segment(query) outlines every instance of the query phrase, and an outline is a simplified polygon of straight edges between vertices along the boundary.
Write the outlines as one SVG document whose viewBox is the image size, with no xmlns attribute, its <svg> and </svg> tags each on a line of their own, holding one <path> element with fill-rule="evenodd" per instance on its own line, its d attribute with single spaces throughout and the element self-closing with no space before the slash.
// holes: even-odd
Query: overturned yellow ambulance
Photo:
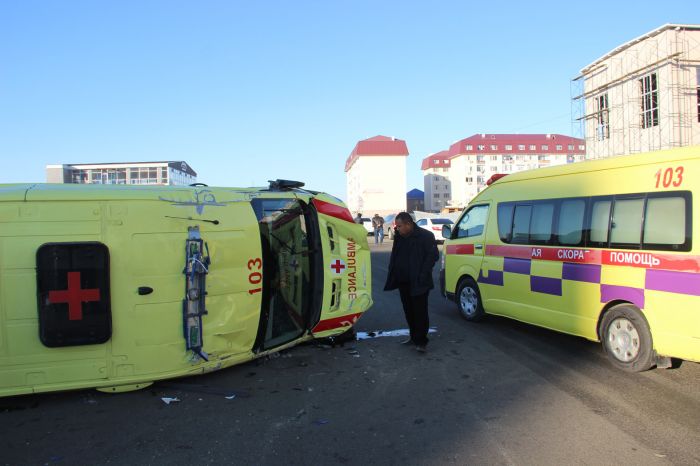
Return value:
<svg viewBox="0 0 700 466">
<path fill-rule="evenodd" d="M 348 330 L 372 304 L 370 256 L 364 226 L 355 224 L 343 202 L 329 195 L 301 188 L 304 183 L 276 180 L 267 188 L 157 187 L 113 185 L 67 185 L 33 184 L 0 185 L 0 396 L 92 387 L 111 392 L 138 389 L 158 380 L 207 372 L 228 367 L 314 338 L 338 335 Z"/>
</svg>

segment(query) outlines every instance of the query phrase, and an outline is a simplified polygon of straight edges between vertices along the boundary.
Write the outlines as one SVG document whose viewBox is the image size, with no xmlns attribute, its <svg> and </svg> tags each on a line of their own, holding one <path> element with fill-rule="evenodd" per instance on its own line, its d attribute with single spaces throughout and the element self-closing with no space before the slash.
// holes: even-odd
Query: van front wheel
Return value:
<svg viewBox="0 0 700 466">
<path fill-rule="evenodd" d="M 605 315 L 601 323 L 601 338 L 604 350 L 610 360 L 616 367 L 629 372 L 641 372 L 650 369 L 655 361 L 653 348 L 652 337 L 646 320 L 641 313 L 635 306 L 628 304 L 621 304 L 610 309 Z"/>
<path fill-rule="evenodd" d="M 471 278 L 465 278 L 459 284 L 457 296 L 457 305 L 461 315 L 467 320 L 472 322 L 476 322 L 482 319 L 484 315 L 484 311 L 478 286 Z"/>
</svg>

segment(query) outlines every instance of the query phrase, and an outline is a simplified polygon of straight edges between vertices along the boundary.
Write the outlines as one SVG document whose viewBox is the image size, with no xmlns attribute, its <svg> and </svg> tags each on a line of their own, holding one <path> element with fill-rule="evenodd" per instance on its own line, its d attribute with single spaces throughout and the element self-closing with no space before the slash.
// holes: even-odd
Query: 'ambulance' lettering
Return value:
<svg viewBox="0 0 700 466">
<path fill-rule="evenodd" d="M 356 244 L 352 238 L 348 238 L 347 251 L 347 265 L 348 269 L 347 280 L 347 284 L 348 298 L 352 300 L 356 299 L 356 257 L 355 259 L 356 251 Z"/>
</svg>

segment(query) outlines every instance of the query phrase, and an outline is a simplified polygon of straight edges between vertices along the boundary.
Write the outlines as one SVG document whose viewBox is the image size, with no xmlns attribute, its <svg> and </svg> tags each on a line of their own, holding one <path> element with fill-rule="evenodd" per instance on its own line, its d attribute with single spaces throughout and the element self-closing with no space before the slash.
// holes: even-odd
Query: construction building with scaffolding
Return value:
<svg viewBox="0 0 700 466">
<path fill-rule="evenodd" d="M 572 115 L 575 123 L 572 135 L 586 139 L 587 158 L 598 158 L 700 144 L 700 25 L 667 24 L 614 49 L 581 70 L 580 75 L 572 80 Z"/>
</svg>

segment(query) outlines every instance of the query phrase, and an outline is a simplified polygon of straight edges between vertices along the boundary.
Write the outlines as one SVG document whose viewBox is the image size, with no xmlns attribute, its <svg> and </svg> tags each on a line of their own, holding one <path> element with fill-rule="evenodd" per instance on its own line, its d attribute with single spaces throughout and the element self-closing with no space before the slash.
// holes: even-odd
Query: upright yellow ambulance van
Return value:
<svg viewBox="0 0 700 466">
<path fill-rule="evenodd" d="M 140 388 L 158 380 L 222 369 L 313 338 L 337 335 L 348 330 L 372 304 L 370 257 L 364 227 L 355 224 L 343 203 L 330 195 L 302 189 L 303 183 L 278 180 L 266 188 L 153 187 L 113 185 L 0 185 L 0 396 L 90 387 L 106 391 L 122 391 Z"/>
<path fill-rule="evenodd" d="M 493 183 L 473 199 L 453 228 L 442 232 L 448 239 L 444 246 L 442 280 L 445 295 L 455 301 L 466 320 L 477 321 L 485 314 L 499 315 L 600 342 L 610 359 L 617 367 L 630 371 L 643 371 L 655 365 L 669 366 L 671 357 L 700 362 L 700 271 L 698 190 L 700 186 L 700 146 L 690 147 L 545 168 L 504 176 Z"/>
</svg>

